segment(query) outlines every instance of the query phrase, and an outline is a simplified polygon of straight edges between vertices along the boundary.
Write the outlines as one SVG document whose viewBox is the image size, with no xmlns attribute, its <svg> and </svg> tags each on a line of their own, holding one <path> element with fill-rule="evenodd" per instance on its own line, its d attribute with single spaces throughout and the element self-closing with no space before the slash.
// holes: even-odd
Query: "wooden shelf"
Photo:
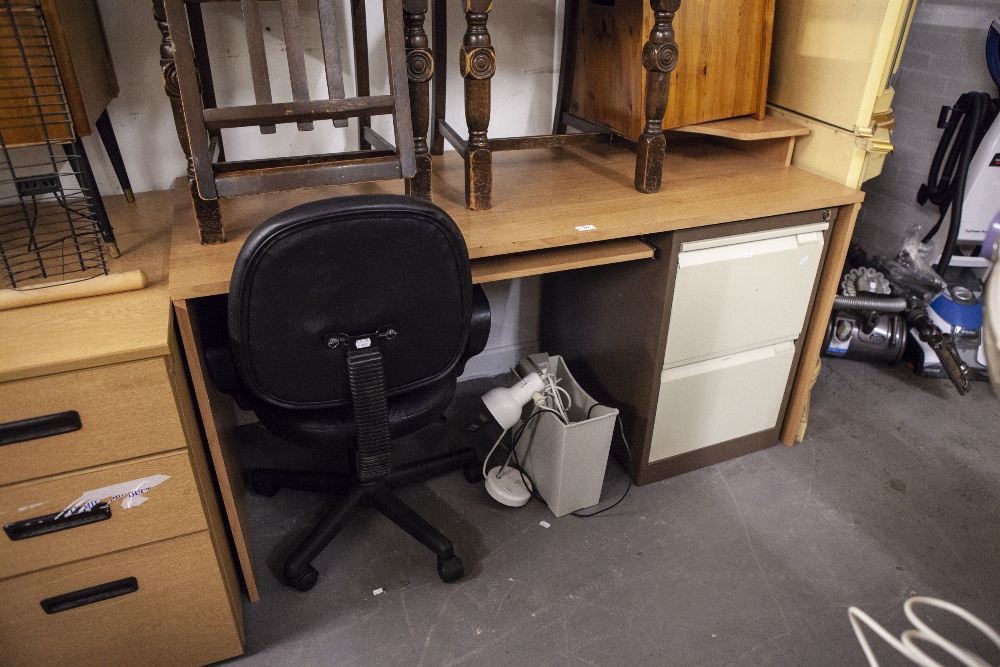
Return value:
<svg viewBox="0 0 1000 667">
<path fill-rule="evenodd" d="M 769 116 L 762 120 L 758 120 L 750 116 L 746 116 L 674 128 L 671 131 L 722 137 L 742 141 L 755 141 L 803 136 L 810 134 L 809 129 L 791 122 Z"/>
</svg>

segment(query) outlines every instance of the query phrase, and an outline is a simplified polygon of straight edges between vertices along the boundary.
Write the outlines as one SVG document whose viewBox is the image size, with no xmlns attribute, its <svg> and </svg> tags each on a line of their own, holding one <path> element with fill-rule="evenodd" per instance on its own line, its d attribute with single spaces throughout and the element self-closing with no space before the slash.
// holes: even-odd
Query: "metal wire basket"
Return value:
<svg viewBox="0 0 1000 667">
<path fill-rule="evenodd" d="M 40 4 L 33 0 L 0 0 L 0 285 L 17 289 L 39 282 L 84 279 L 108 273 L 100 226 L 95 215 L 96 190 L 86 158 L 72 125 L 72 119 Z"/>
</svg>

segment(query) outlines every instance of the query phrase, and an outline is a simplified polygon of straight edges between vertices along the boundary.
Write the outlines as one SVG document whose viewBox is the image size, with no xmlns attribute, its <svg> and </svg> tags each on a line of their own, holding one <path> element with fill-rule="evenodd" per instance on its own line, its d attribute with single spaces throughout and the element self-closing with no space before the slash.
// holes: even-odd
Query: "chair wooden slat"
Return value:
<svg viewBox="0 0 1000 667">
<path fill-rule="evenodd" d="M 207 0 L 154 0 L 154 13 L 161 36 L 161 66 L 181 145 L 189 159 L 188 180 L 202 243 L 223 243 L 225 239 L 219 198 L 326 185 L 406 178 L 413 180 L 419 168 L 415 152 L 406 50 L 412 45 L 404 38 L 404 10 L 402 0 L 383 0 L 390 94 L 371 96 L 365 0 L 316 0 L 329 97 L 310 100 L 298 0 L 278 0 L 293 100 L 274 102 L 265 49 L 264 26 L 258 0 L 227 0 L 240 5 L 244 14 L 255 99 L 253 104 L 215 108 L 214 91 L 201 89 L 212 78 L 199 75 L 199 67 L 208 68 L 208 48 L 198 7 L 189 15 L 185 6 Z M 222 154 L 221 133 L 230 128 L 250 127 L 273 128 L 280 124 L 296 123 L 300 129 L 311 129 L 315 121 L 332 120 L 338 127 L 351 118 L 359 118 L 360 151 L 228 161 Z M 347 97 L 341 49 L 338 2 L 350 2 L 352 43 L 356 60 L 356 97 Z M 371 116 L 392 116 L 394 136 L 384 138 L 371 130 Z M 416 24 L 423 0 L 410 0 L 406 24 Z M 417 114 L 429 114 L 425 97 Z M 172 87 L 174 67 L 179 91 Z M 420 41 L 412 32 L 410 42 Z M 404 187 L 411 195 L 411 181 Z"/>
<path fill-rule="evenodd" d="M 263 28 L 259 14 L 258 0 L 241 0 L 247 42 L 249 54 L 251 74 L 254 90 L 256 104 L 268 104 L 272 102 L 272 96 L 263 38 Z M 277 129 L 272 125 L 260 125 L 261 134 L 273 134 Z"/>
<path fill-rule="evenodd" d="M 309 90 L 306 76 L 304 52 L 302 43 L 297 0 L 279 0 L 283 29 L 293 100 L 297 102 L 309 101 Z M 298 130 L 303 131 L 313 130 L 313 123 L 306 121 L 298 122 Z"/>
<path fill-rule="evenodd" d="M 219 195 L 223 197 L 230 197 L 311 187 L 334 185 L 380 180 L 390 180 L 402 178 L 400 162 L 396 155 L 384 157 L 366 157 L 355 160 L 338 161 L 328 164 L 318 164 L 218 174 L 216 178 Z"/>
<path fill-rule="evenodd" d="M 392 95 L 352 98 L 337 100 L 315 100 L 302 102 L 276 103 L 264 105 L 250 105 L 203 110 L 204 126 L 209 129 L 244 127 L 266 123 L 270 124 L 295 122 L 300 124 L 317 120 L 349 118 L 353 117 L 392 114 L 397 111 L 397 102 Z"/>
<path fill-rule="evenodd" d="M 340 47 L 339 30 L 335 0 L 318 0 L 319 23 L 325 64 L 328 94 L 330 99 L 342 99 L 346 96 Z M 344 119 L 336 119 L 332 122 L 335 127 L 344 128 L 348 126 L 348 121 Z"/>
</svg>

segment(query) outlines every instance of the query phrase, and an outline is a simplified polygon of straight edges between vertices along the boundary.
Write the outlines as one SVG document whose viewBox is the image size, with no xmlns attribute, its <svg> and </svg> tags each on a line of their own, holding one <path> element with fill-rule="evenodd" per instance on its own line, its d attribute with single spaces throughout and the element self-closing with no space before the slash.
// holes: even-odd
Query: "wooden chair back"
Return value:
<svg viewBox="0 0 1000 667">
<path fill-rule="evenodd" d="M 291 102 L 274 102 L 264 47 L 264 27 L 260 19 L 259 0 L 241 0 L 255 104 L 213 108 L 206 105 L 204 69 L 198 61 L 198 51 L 204 51 L 204 36 L 191 33 L 203 29 L 198 0 L 162 0 L 173 46 L 176 74 L 198 193 L 204 200 L 313 186 L 412 177 L 416 170 L 404 47 L 402 3 L 397 0 L 383 2 L 390 95 L 368 95 L 367 61 L 356 97 L 346 98 L 335 0 L 316 0 L 327 85 L 327 99 L 310 99 L 297 0 L 278 0 L 293 98 Z M 221 129 L 258 126 L 263 134 L 274 133 L 276 124 L 295 123 L 300 131 L 312 130 L 316 121 L 332 120 L 335 127 L 346 127 L 349 118 L 361 118 L 367 150 L 345 153 L 226 162 L 218 159 Z M 367 120 L 376 115 L 393 115 L 395 146 L 372 131 Z M 355 40 L 367 45 L 367 36 L 358 34 L 358 21 L 354 22 Z M 191 8 L 198 12 L 192 22 Z"/>
</svg>

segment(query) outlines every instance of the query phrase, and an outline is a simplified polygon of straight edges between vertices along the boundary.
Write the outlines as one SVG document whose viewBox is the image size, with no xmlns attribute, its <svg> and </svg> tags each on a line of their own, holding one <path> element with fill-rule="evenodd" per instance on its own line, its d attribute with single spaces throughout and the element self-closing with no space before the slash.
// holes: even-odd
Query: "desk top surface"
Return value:
<svg viewBox="0 0 1000 667">
<path fill-rule="evenodd" d="M 0 312 L 0 382 L 164 355 L 169 353 L 170 303 L 167 290 L 168 257 L 174 194 L 169 192 L 140 193 L 134 204 L 127 204 L 123 196 L 106 197 L 105 202 L 123 255 L 118 259 L 109 259 L 109 268 L 113 273 L 142 268 L 149 280 L 148 286 L 141 290 L 31 306 Z"/>
<path fill-rule="evenodd" d="M 653 196 L 636 192 L 633 187 L 634 153 L 612 145 L 494 153 L 494 207 L 487 211 L 469 211 L 465 208 L 463 160 L 454 152 L 433 159 L 434 202 L 448 212 L 462 230 L 472 260 L 602 241 L 861 202 L 864 193 L 798 169 L 751 155 L 707 139 L 671 138 L 664 164 L 663 188 Z M 221 201 L 227 243 L 215 245 L 200 245 L 190 202 L 178 200 L 170 262 L 170 296 L 176 300 L 227 292 L 232 266 L 248 234 L 268 217 L 297 204 L 353 193 L 402 193 L 402 181 L 385 181 L 233 198 Z"/>
<path fill-rule="evenodd" d="M 708 141 L 673 140 L 668 151 L 662 192 L 646 196 L 632 189 L 633 153 L 611 146 L 495 153 L 494 209 L 474 212 L 464 209 L 463 162 L 454 152 L 434 159 L 434 200 L 450 214 L 463 231 L 472 259 L 504 256 L 523 252 L 568 247 L 589 243 L 858 202 L 863 193 L 800 170 L 758 158 Z M 267 217 L 297 204 L 350 193 L 403 192 L 400 180 L 236 198 L 222 201 L 228 243 L 201 246 L 186 191 L 144 193 L 130 206 L 120 195 L 104 199 L 124 255 L 108 262 L 112 271 L 145 270 L 150 284 L 143 290 L 33 306 L 0 313 L 0 382 L 169 354 L 170 300 L 225 293 L 234 261 L 248 233 Z M 586 224 L 597 229 L 578 231 Z"/>
</svg>

